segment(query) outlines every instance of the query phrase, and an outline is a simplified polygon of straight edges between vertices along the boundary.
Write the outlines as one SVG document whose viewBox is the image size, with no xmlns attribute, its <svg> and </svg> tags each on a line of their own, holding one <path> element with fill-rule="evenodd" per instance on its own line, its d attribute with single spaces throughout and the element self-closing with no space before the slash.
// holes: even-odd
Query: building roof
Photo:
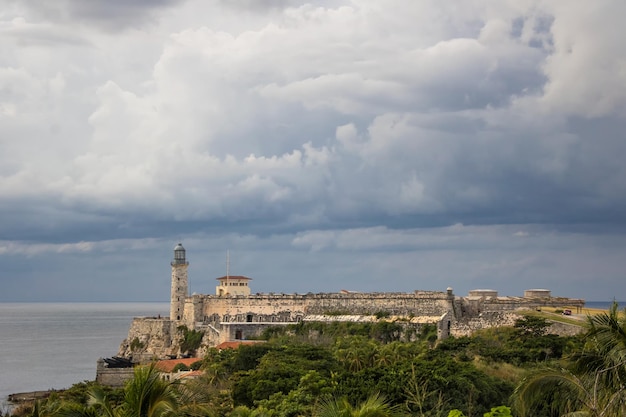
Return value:
<svg viewBox="0 0 626 417">
<path fill-rule="evenodd" d="M 252 280 L 251 278 L 243 276 L 229 275 L 231 276 L 223 276 L 215 279 L 222 281 L 223 280 Z"/>
<path fill-rule="evenodd" d="M 156 362 L 155 366 L 158 371 L 162 372 L 171 373 L 175 367 L 179 364 L 183 364 L 189 368 L 193 363 L 203 360 L 200 358 L 183 358 L 181 359 L 177 359 L 163 360 Z"/>
<path fill-rule="evenodd" d="M 198 370 L 194 370 L 190 371 L 181 371 L 174 374 L 172 374 L 173 379 L 176 380 L 180 380 L 193 379 L 199 377 L 203 375 L 204 371 Z"/>
</svg>

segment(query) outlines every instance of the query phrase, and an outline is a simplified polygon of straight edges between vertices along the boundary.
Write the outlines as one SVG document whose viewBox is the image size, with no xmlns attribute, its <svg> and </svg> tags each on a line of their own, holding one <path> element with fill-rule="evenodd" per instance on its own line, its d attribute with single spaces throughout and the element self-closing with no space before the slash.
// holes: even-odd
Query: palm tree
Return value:
<svg viewBox="0 0 626 417">
<path fill-rule="evenodd" d="M 539 371 L 525 378 L 515 391 L 514 398 L 519 413 L 523 416 L 532 415 L 535 410 L 549 407 L 559 416 L 617 417 L 626 415 L 626 314 L 619 314 L 616 303 L 614 303 L 608 312 L 594 316 L 588 316 L 584 350 L 574 355 L 569 366 L 557 369 L 550 368 Z"/>
<path fill-rule="evenodd" d="M 547 369 L 535 373 L 525 379 L 515 392 L 516 407 L 521 416 L 531 416 L 536 414 L 537 410 L 551 409 L 554 414 L 561 416 L 602 417 L 619 417 L 624 415 L 625 395 L 623 388 L 612 390 L 602 385 L 600 375 L 578 375 L 566 369 Z"/>
<path fill-rule="evenodd" d="M 229 396 L 225 395 L 219 385 L 215 384 L 212 378 L 205 374 L 197 378 L 193 379 L 177 385 L 178 401 L 178 416 L 214 416 L 220 414 L 218 410 L 222 409 L 232 410 L 232 400 Z"/>
<path fill-rule="evenodd" d="M 135 368 L 134 377 L 125 385 L 125 394 L 121 409 L 123 417 L 166 417 L 173 415 L 178 406 L 175 388 L 176 382 L 164 381 L 160 376 L 153 363 L 151 366 L 140 366 Z"/>
<path fill-rule="evenodd" d="M 88 391 L 88 407 L 83 408 L 83 412 L 86 414 L 91 414 L 92 412 L 101 417 L 118 417 L 112 403 L 104 391 L 101 387 L 94 387 Z M 81 417 L 79 414 L 80 410 L 75 410 L 69 409 L 66 417 Z"/>
<path fill-rule="evenodd" d="M 43 402 L 39 400 L 35 401 L 32 411 L 28 415 L 31 417 L 55 417 L 61 415 L 62 409 L 62 405 L 56 397 L 51 397 Z"/>
<path fill-rule="evenodd" d="M 146 366 L 139 366 L 135 368 L 133 378 L 126 383 L 124 390 L 124 399 L 119 407 L 114 408 L 109 400 L 102 390 L 98 388 L 92 389 L 89 394 L 90 398 L 89 403 L 92 408 L 98 411 L 97 415 L 104 417 L 166 417 L 175 416 L 179 405 L 176 389 L 176 382 L 164 381 L 160 376 L 154 365 Z M 77 415 L 67 417 L 81 417 Z"/>
<path fill-rule="evenodd" d="M 355 407 L 351 405 L 347 398 L 331 399 L 325 401 L 321 401 L 314 413 L 314 417 L 400 417 L 403 415 L 396 406 L 391 406 L 384 398 L 378 394 L 374 394 L 369 397 L 362 403 Z"/>
<path fill-rule="evenodd" d="M 80 404 L 74 403 L 68 403 L 63 405 L 62 409 L 59 411 L 58 416 L 61 417 L 102 417 L 103 415 L 95 408 L 91 406 L 86 407 Z"/>
<path fill-rule="evenodd" d="M 618 306 L 615 301 L 607 313 L 587 317 L 588 331 L 586 335 L 587 342 L 585 350 L 574 357 L 576 370 L 585 373 L 591 372 L 598 373 L 606 386 L 621 386 L 626 380 L 626 309 L 621 315 L 618 310 Z"/>
</svg>

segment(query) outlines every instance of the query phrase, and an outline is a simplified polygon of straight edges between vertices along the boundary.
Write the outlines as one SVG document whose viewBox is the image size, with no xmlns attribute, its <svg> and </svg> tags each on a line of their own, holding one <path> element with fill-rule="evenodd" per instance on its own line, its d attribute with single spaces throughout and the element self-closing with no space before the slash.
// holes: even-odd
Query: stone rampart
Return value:
<svg viewBox="0 0 626 417">
<path fill-rule="evenodd" d="M 483 297 L 470 296 L 458 298 L 460 302 L 459 306 L 463 312 L 462 316 L 477 316 L 484 312 L 505 312 L 520 309 L 540 309 L 543 307 L 568 307 L 576 309 L 581 309 L 584 305 L 584 300 L 558 297 L 544 298 L 512 297 Z"/>
<path fill-rule="evenodd" d="M 454 324 L 450 329 L 449 335 L 457 337 L 465 336 L 469 336 L 476 331 L 482 329 L 494 327 L 508 326 L 512 326 L 520 316 L 512 312 L 494 311 L 481 313 L 479 316 L 471 317 L 467 317 L 457 321 Z"/>
<path fill-rule="evenodd" d="M 375 318 L 376 313 L 384 313 L 384 317 L 395 317 L 415 324 L 436 323 L 439 338 L 468 335 L 479 329 L 502 326 L 511 326 L 518 317 L 513 311 L 524 308 L 539 309 L 544 306 L 580 308 L 585 301 L 565 298 L 542 298 L 498 297 L 491 294 L 482 294 L 465 297 L 456 297 L 449 288 L 447 292 L 417 291 L 410 293 L 354 293 L 262 294 L 234 296 L 194 295 L 186 299 L 182 321 L 163 318 L 137 318 L 133 321 L 127 337 L 120 347 L 119 355 L 143 363 L 158 358 L 180 356 L 179 343 L 182 333 L 177 327 L 184 324 L 190 329 L 205 331 L 201 351 L 226 341 L 258 337 L 269 326 L 282 326 L 303 321 L 324 321 L 323 317 L 332 317 L 333 321 L 353 320 L 347 317 Z"/>
<path fill-rule="evenodd" d="M 558 322 L 551 322 L 551 323 L 547 330 L 547 334 L 556 334 L 560 336 L 572 336 L 583 333 L 585 330 L 585 326 Z"/>
<path fill-rule="evenodd" d="M 202 296 L 194 295 L 188 299 L 185 309 L 185 322 L 189 326 L 199 322 L 234 322 L 283 321 L 296 322 L 308 315 L 319 315 L 328 314 L 371 315 L 381 311 L 392 315 L 415 316 L 440 316 L 450 309 L 452 299 L 446 293 L 440 292 L 417 292 L 411 293 L 332 293 L 310 294 L 262 294 L 234 297 Z"/>
<path fill-rule="evenodd" d="M 144 363 L 156 358 L 161 358 L 168 355 L 176 356 L 178 353 L 178 343 L 176 343 L 176 322 L 166 318 L 151 318 L 142 317 L 133 319 L 127 337 L 121 344 L 119 351 L 118 356 L 129 358 L 136 363 Z"/>
<path fill-rule="evenodd" d="M 508 326 L 514 326 L 516 320 L 523 317 L 515 312 L 507 311 L 493 311 L 491 312 L 484 312 L 475 317 L 469 317 L 458 321 L 451 327 L 450 335 L 457 337 L 464 336 L 469 336 L 478 330 L 488 328 Z M 584 327 L 580 325 L 571 324 L 547 320 L 550 324 L 546 331 L 549 334 L 555 334 L 561 336 L 570 336 L 578 334 L 584 331 Z"/>
<path fill-rule="evenodd" d="M 114 387 L 122 387 L 127 380 L 131 379 L 134 375 L 134 368 L 131 367 L 127 368 L 108 368 L 104 360 L 101 357 L 97 362 L 96 381 L 102 385 Z"/>
</svg>

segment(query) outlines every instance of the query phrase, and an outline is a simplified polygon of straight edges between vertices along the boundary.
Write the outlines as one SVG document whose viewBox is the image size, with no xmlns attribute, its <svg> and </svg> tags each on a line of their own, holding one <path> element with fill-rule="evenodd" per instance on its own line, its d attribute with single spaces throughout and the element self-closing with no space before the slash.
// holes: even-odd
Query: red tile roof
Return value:
<svg viewBox="0 0 626 417">
<path fill-rule="evenodd" d="M 189 368 L 193 363 L 203 360 L 200 358 L 184 358 L 182 359 L 178 359 L 162 360 L 157 362 L 155 366 L 158 371 L 163 372 L 171 373 L 175 367 L 179 364 L 183 364 Z"/>
</svg>

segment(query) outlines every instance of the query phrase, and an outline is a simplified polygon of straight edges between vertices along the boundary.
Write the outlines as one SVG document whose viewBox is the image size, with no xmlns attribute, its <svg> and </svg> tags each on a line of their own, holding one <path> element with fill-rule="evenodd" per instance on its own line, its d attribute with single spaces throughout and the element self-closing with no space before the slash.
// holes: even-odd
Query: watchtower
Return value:
<svg viewBox="0 0 626 417">
<path fill-rule="evenodd" d="M 174 249 L 174 258 L 171 263 L 172 271 L 170 314 L 170 319 L 178 321 L 182 320 L 184 311 L 185 300 L 188 296 L 188 272 L 187 272 L 189 263 L 186 260 L 186 252 L 181 243 L 178 243 Z"/>
</svg>

